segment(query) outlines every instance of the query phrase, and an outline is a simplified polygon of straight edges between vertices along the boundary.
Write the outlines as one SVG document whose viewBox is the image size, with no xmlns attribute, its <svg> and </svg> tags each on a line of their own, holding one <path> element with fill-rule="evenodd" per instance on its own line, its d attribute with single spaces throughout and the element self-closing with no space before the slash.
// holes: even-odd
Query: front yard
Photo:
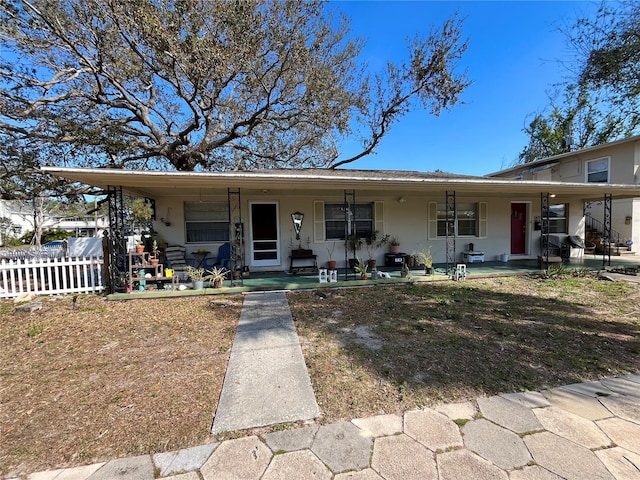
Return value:
<svg viewBox="0 0 640 480">
<path fill-rule="evenodd" d="M 289 299 L 318 402 L 326 423 L 382 413 L 399 413 L 405 410 L 447 402 L 455 402 L 498 393 L 532 390 L 640 371 L 640 288 L 635 284 L 606 282 L 592 278 L 538 279 L 528 276 L 456 282 L 442 282 L 402 287 L 334 290 L 325 299 L 312 292 L 291 293 Z"/>
<path fill-rule="evenodd" d="M 508 278 L 364 288 L 290 292 L 288 297 L 322 416 L 318 421 L 325 423 L 436 404 L 525 389 L 535 389 L 640 371 L 640 287 L 631 284 L 607 282 L 590 278 L 547 279 L 512 277 Z M 71 297 L 43 300 L 43 309 L 26 315 L 14 315 L 11 301 L 0 303 L 0 476 L 98 462 L 115 457 L 174 450 L 213 441 L 209 434 L 242 302 L 242 296 L 195 297 L 117 302 L 86 294 L 78 297 L 75 309 Z"/>
</svg>

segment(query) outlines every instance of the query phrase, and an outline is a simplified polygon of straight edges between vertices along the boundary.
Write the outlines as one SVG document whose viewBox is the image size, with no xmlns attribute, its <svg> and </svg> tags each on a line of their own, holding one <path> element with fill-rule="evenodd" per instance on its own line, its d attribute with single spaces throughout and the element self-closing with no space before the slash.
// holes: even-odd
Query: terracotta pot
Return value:
<svg viewBox="0 0 640 480">
<path fill-rule="evenodd" d="M 221 288 L 222 286 L 222 279 L 215 279 L 213 282 L 213 287 L 216 288 Z"/>
<path fill-rule="evenodd" d="M 367 259 L 368 267 L 370 270 L 374 268 L 375 268 L 376 264 L 376 260 L 372 259 Z"/>
<path fill-rule="evenodd" d="M 361 279 L 363 280 L 367 280 L 368 278 L 368 274 L 364 273 L 365 274 L 361 274 Z"/>
<path fill-rule="evenodd" d="M 143 253 L 145 248 L 144 245 L 136 245 L 136 253 Z"/>
<path fill-rule="evenodd" d="M 391 245 L 390 248 L 390 253 L 395 254 L 396 254 L 400 253 L 400 246 L 398 245 Z"/>
<path fill-rule="evenodd" d="M 150 262 L 151 265 L 154 266 L 158 265 L 159 261 L 158 259 L 151 259 Z"/>
<path fill-rule="evenodd" d="M 337 265 L 337 261 L 333 260 L 329 260 L 327 263 L 327 266 L 329 270 L 335 270 Z"/>
</svg>

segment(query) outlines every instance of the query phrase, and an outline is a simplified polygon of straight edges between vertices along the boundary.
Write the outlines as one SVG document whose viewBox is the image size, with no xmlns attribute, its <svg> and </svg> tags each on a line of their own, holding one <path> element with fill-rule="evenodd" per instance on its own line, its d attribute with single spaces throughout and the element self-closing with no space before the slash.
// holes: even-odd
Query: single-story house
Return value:
<svg viewBox="0 0 640 480">
<path fill-rule="evenodd" d="M 539 180 L 544 182 L 551 181 L 572 183 L 601 184 L 621 184 L 636 185 L 640 184 L 640 136 L 634 136 L 622 140 L 569 152 L 510 168 L 487 175 L 490 178 L 498 178 L 519 181 Z M 611 223 L 612 233 L 612 241 L 621 244 L 630 243 L 631 250 L 636 251 L 640 246 L 640 197 L 633 198 L 613 198 Z M 604 220 L 603 215 L 602 200 L 585 200 L 585 205 L 575 207 L 584 209 L 587 232 L 583 233 L 588 237 L 591 229 L 597 237 L 600 233 L 598 227 Z"/>
<path fill-rule="evenodd" d="M 610 226 L 618 212 L 610 211 L 612 200 L 640 198 L 640 186 L 621 183 L 586 183 L 581 181 L 517 180 L 510 178 L 466 176 L 435 172 L 304 169 L 216 172 L 131 171 L 125 170 L 45 167 L 45 171 L 71 180 L 103 188 L 109 192 L 112 230 L 121 227 L 118 200 L 123 194 L 152 198 L 155 210 L 154 228 L 169 245 L 184 245 L 189 256 L 201 250 L 215 252 L 224 243 L 230 241 L 234 250 L 233 267 L 260 271 L 289 270 L 291 251 L 301 248 L 312 250 L 321 266 L 332 256 L 340 269 L 346 264 L 345 235 L 352 231 L 363 237 L 373 231 L 396 237 L 405 253 L 430 249 L 435 263 L 455 264 L 462 261 L 493 260 L 504 254 L 514 259 L 535 259 L 548 254 L 541 251 L 543 234 L 585 236 L 584 202 L 599 202 L 608 210 L 606 223 Z M 304 214 L 298 241 L 292 220 L 292 213 Z M 385 248 L 380 248 L 372 254 L 380 266 L 385 263 Z M 465 255 L 470 251 L 483 253 L 482 258 Z M 363 248 L 357 255 L 367 258 L 367 251 Z"/>
</svg>

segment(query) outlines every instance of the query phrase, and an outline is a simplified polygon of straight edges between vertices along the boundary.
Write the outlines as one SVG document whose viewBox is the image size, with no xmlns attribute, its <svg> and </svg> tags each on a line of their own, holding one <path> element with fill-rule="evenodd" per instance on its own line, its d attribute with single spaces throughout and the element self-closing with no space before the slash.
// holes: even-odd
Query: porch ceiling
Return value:
<svg viewBox="0 0 640 480">
<path fill-rule="evenodd" d="M 397 195 L 443 194 L 448 191 L 480 197 L 513 197 L 537 195 L 546 191 L 564 199 L 599 200 L 606 194 L 611 194 L 616 198 L 640 197 L 640 185 L 595 184 L 510 180 L 495 178 L 432 174 L 422 172 L 339 170 L 284 170 L 252 172 L 212 172 L 204 173 L 118 170 L 114 169 L 86 169 L 51 167 L 42 167 L 45 172 L 74 181 L 103 188 L 110 186 L 121 186 L 126 193 L 152 197 L 226 193 L 227 188 L 239 188 L 244 191 L 262 192 L 266 190 L 273 195 L 304 195 L 335 194 L 344 190 L 355 190 L 360 194 L 368 192 L 379 193 L 383 191 Z"/>
</svg>

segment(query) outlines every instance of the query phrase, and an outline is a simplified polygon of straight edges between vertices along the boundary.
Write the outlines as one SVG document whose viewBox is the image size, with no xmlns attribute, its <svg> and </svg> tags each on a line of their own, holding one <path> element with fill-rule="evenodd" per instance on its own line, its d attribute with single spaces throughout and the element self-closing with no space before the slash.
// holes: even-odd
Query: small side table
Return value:
<svg viewBox="0 0 640 480">
<path fill-rule="evenodd" d="M 192 254 L 197 264 L 196 268 L 200 268 L 204 265 L 206 260 L 209 256 L 211 252 L 207 251 L 196 251 L 192 253 Z"/>
<path fill-rule="evenodd" d="M 466 263 L 475 263 L 479 262 L 484 263 L 485 259 L 485 254 L 484 252 L 476 251 L 464 251 L 463 254 L 463 262 Z"/>
</svg>

